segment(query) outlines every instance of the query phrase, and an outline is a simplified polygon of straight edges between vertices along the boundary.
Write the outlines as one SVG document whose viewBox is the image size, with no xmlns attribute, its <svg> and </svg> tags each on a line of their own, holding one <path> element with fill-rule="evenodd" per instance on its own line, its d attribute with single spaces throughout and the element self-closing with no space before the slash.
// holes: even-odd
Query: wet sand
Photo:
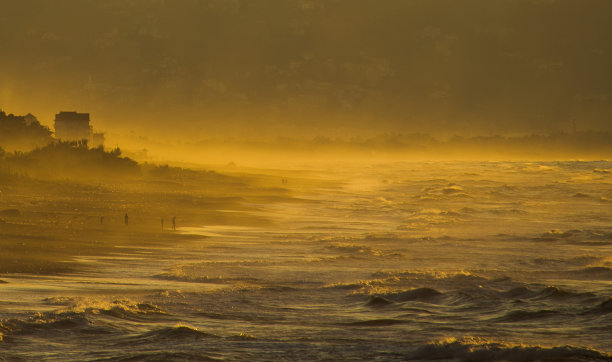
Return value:
<svg viewBox="0 0 612 362">
<path fill-rule="evenodd" d="M 263 216 L 258 216 L 252 197 L 286 199 L 291 197 L 285 189 L 261 187 L 261 183 L 269 182 L 260 178 L 232 177 L 201 172 L 180 179 L 152 178 L 133 179 L 101 184 L 95 181 L 37 180 L 24 177 L 0 177 L 0 189 L 2 193 L 0 206 L 0 273 L 18 273 L 51 274 L 73 272 L 85 267 L 74 261 L 76 257 L 110 255 L 119 247 L 144 249 L 156 246 L 173 245 L 202 237 L 173 232 L 172 218 L 176 217 L 177 227 L 213 225 L 265 225 L 270 222 Z M 127 227 L 124 218 L 126 212 L 128 216 Z M 161 223 L 162 217 L 164 221 L 163 231 Z"/>
</svg>

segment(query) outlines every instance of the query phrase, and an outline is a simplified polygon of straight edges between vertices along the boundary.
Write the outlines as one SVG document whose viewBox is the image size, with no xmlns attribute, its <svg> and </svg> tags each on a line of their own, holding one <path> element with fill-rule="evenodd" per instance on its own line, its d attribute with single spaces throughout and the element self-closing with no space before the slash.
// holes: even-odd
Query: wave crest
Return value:
<svg viewBox="0 0 612 362">
<path fill-rule="evenodd" d="M 181 340 L 190 339 L 194 340 L 206 338 L 219 338 L 218 336 L 201 331 L 196 328 L 184 325 L 177 325 L 177 326 L 158 329 L 140 335 L 140 339 L 155 340 Z"/>
<path fill-rule="evenodd" d="M 612 268 L 605 266 L 592 266 L 581 269 L 570 271 L 571 274 L 575 276 L 584 277 L 595 279 L 612 280 Z"/>
<path fill-rule="evenodd" d="M 559 312 L 551 310 L 525 311 L 526 310 L 515 310 L 511 311 L 500 317 L 494 318 L 490 321 L 499 322 L 503 322 L 507 323 L 529 321 L 542 319 L 551 317 L 555 316 L 559 314 Z"/>
<path fill-rule="evenodd" d="M 585 314 L 596 314 L 600 315 L 605 314 L 612 313 L 612 297 L 611 297 L 596 306 L 586 311 Z"/>
<path fill-rule="evenodd" d="M 53 312 L 48 312 L 44 313 L 36 313 L 24 319 L 16 318 L 0 321 L 0 334 L 6 336 L 15 335 L 48 334 L 46 333 L 61 334 L 73 333 L 103 334 L 112 332 L 107 327 L 97 326 L 84 315 L 84 313 L 68 312 L 57 313 Z"/>
<path fill-rule="evenodd" d="M 418 348 L 413 352 L 404 357 L 407 359 L 424 360 L 458 360 L 481 361 L 558 361 L 562 360 L 567 361 L 611 361 L 612 355 L 592 349 L 572 346 L 559 346 L 551 347 L 512 345 L 471 338 L 464 339 L 460 340 L 452 340 L 431 343 Z"/>
</svg>

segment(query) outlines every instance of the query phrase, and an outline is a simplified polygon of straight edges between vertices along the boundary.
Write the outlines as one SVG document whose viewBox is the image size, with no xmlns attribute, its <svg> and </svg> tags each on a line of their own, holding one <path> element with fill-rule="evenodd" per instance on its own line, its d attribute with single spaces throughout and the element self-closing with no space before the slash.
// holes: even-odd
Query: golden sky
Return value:
<svg viewBox="0 0 612 362">
<path fill-rule="evenodd" d="M 298 136 L 425 132 L 436 134 L 520 134 L 536 132 L 571 131 L 574 118 L 579 128 L 612 131 L 612 1 L 604 0 L 133 0 L 0 0 L 0 107 L 12 113 L 34 113 L 46 125 L 60 109 L 92 113 L 93 124 L 102 129 L 178 135 Z"/>
</svg>

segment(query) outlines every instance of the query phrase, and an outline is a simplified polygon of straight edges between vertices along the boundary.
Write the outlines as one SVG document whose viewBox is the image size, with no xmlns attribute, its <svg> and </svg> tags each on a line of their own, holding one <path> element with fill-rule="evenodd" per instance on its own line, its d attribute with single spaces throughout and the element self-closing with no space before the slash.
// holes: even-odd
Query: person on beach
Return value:
<svg viewBox="0 0 612 362">
<path fill-rule="evenodd" d="M 102 225 L 104 222 L 104 216 L 100 216 L 100 224 Z"/>
<path fill-rule="evenodd" d="M 128 226 L 128 218 L 129 220 L 127 212 L 124 217 L 124 220 L 125 226 Z"/>
</svg>

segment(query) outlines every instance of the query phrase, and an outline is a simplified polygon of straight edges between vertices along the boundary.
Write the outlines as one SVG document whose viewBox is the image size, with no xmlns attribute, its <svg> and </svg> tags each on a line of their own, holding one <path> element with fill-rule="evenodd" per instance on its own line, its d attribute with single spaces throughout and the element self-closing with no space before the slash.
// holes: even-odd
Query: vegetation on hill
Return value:
<svg viewBox="0 0 612 362">
<path fill-rule="evenodd" d="M 6 150 L 10 151 L 14 150 L 25 151 L 44 146 L 53 141 L 52 133 L 48 127 L 41 125 L 34 115 L 29 114 L 25 116 L 16 116 L 12 114 L 7 114 L 0 109 L 0 147 Z"/>
<path fill-rule="evenodd" d="M 37 148 L 29 152 L 21 152 L 17 151 L 4 157 L 3 163 L 8 170 L 39 178 L 68 179 L 72 178 L 83 179 L 107 179 L 117 177 L 136 176 L 140 175 L 140 168 L 137 162 L 126 157 L 121 157 L 121 152 L 119 148 L 106 152 L 102 147 L 94 148 L 89 148 L 85 142 L 53 142 L 41 148 Z"/>
</svg>

